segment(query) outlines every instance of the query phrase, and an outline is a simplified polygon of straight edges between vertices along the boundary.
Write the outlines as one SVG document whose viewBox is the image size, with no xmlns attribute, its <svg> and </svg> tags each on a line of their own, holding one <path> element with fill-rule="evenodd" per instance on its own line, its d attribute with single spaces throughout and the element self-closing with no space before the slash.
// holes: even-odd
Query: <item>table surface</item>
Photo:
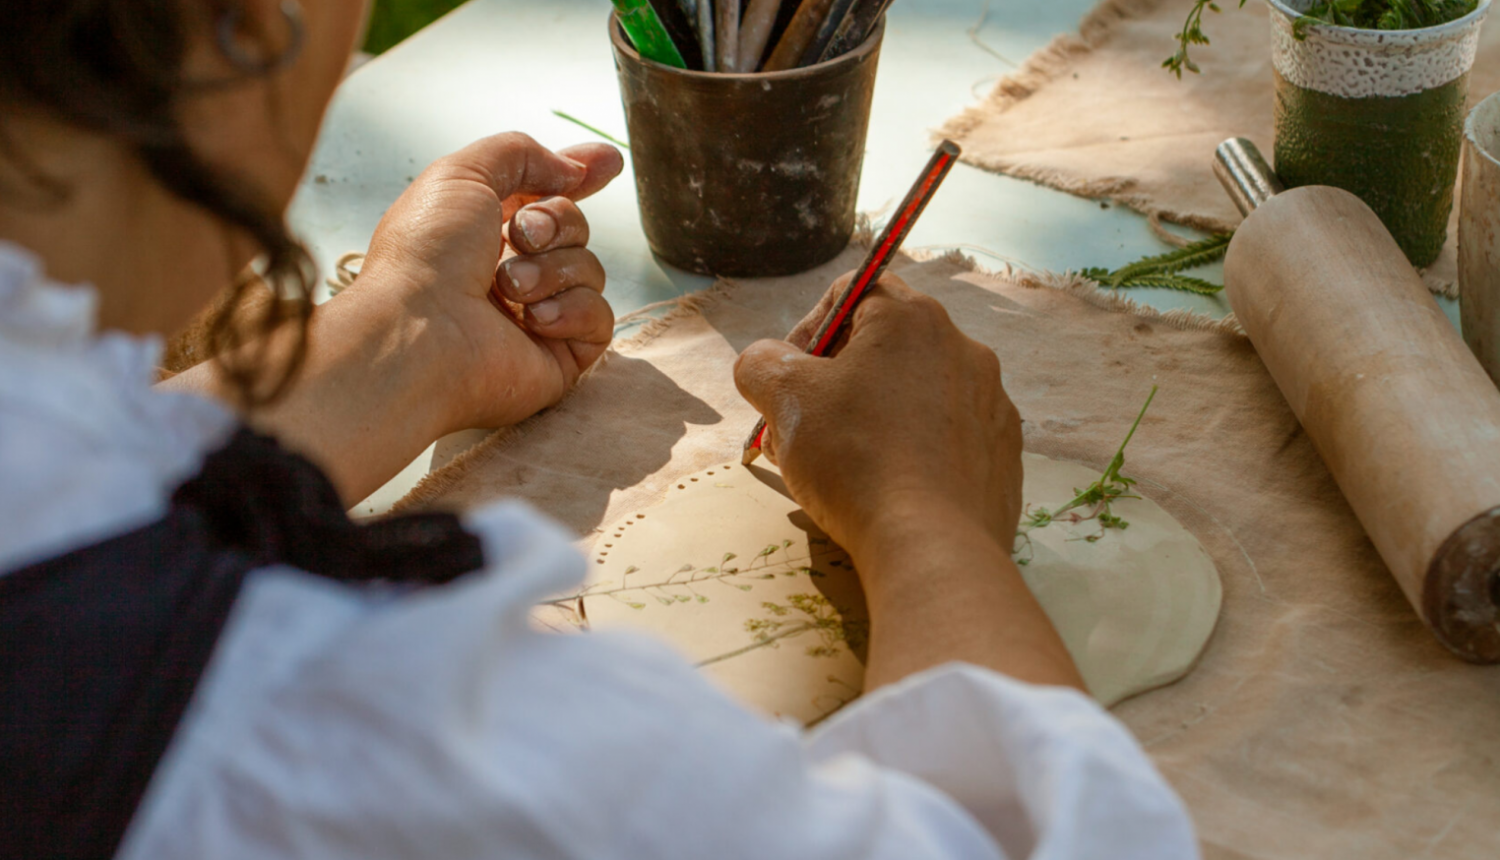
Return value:
<svg viewBox="0 0 1500 860">
<path fill-rule="evenodd" d="M 521 129 L 552 148 L 593 139 L 588 132 L 553 115 L 556 109 L 624 138 L 625 125 L 606 26 L 610 5 L 602 0 L 473 0 L 349 76 L 333 100 L 317 151 L 289 214 L 292 224 L 326 274 L 344 252 L 364 249 L 382 214 L 427 163 L 490 133 Z M 860 211 L 880 213 L 897 204 L 930 152 L 930 131 L 987 93 L 995 82 L 1055 35 L 1072 30 L 1096 0 L 901 0 L 890 9 L 876 89 L 859 200 Z M 1114 267 L 1167 248 L 1139 214 L 960 164 L 906 242 L 908 251 L 963 250 L 983 263 L 1059 271 L 1094 266 Z M 642 233 L 633 184 L 628 174 L 582 205 L 591 222 L 591 245 L 609 274 L 607 294 L 619 314 L 710 286 L 711 279 L 672 269 L 653 257 Z M 355 515 L 381 514 L 431 468 L 431 447 L 388 485 L 354 508 Z M 1229 312 L 1224 299 L 1160 290 L 1132 290 L 1131 297 L 1161 309 L 1188 308 L 1217 316 Z"/>
</svg>

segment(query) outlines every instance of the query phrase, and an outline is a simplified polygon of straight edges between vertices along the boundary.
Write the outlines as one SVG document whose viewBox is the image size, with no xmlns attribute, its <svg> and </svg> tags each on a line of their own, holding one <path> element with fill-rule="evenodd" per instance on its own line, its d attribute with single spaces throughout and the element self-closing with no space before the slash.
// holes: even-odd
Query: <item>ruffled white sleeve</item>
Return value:
<svg viewBox="0 0 1500 860">
<path fill-rule="evenodd" d="M 538 633 L 526 621 L 530 604 L 581 579 L 583 562 L 560 531 L 518 505 L 501 505 L 469 520 L 484 539 L 488 570 L 445 587 L 402 596 L 352 591 L 290 570 L 265 571 L 253 577 L 121 852 L 123 858 L 303 858 L 329 860 L 404 858 L 829 858 L 1192 858 L 1198 853 L 1185 811 L 1127 732 L 1080 694 L 1023 685 L 975 668 L 952 664 L 865 697 L 810 735 L 754 715 L 720 694 L 668 648 L 641 637 Z"/>
</svg>

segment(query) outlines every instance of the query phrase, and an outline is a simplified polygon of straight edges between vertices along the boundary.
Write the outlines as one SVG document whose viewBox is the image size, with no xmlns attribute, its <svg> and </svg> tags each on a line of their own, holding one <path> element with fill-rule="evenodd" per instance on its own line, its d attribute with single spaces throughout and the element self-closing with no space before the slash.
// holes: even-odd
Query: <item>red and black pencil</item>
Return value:
<svg viewBox="0 0 1500 860">
<path fill-rule="evenodd" d="M 896 254 L 915 223 L 956 161 L 961 151 L 959 145 L 946 139 L 940 145 L 890 221 L 882 231 L 857 273 L 841 295 L 808 345 L 806 353 L 825 357 L 851 325 L 853 311 L 874 286 Z M 745 444 L 742 463 L 748 466 L 760 453 L 767 422 L 762 417 Z"/>
</svg>

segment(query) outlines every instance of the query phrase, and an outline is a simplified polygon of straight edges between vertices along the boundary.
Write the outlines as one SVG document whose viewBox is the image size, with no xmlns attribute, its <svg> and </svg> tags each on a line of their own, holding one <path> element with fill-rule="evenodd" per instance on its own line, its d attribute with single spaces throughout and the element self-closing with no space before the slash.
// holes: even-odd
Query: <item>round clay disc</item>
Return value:
<svg viewBox="0 0 1500 860">
<path fill-rule="evenodd" d="M 1112 506 L 1112 513 L 1129 524 L 1123 529 L 1102 529 L 1098 520 L 1056 523 L 1030 531 L 1017 542 L 1015 556 L 1023 576 L 1070 651 L 1091 693 L 1105 706 L 1180 679 L 1192 668 L 1214 629 L 1222 599 L 1222 585 L 1213 562 L 1198 540 L 1158 505 L 1148 499 L 1121 499 Z M 1098 471 L 1073 463 L 1025 454 L 1023 496 L 1029 511 L 1059 509 L 1100 477 Z"/>
<path fill-rule="evenodd" d="M 668 640 L 730 694 L 769 713 L 808 724 L 824 718 L 860 694 L 869 623 L 859 582 L 846 553 L 829 541 L 791 499 L 774 467 L 726 465 L 681 478 L 660 505 L 630 514 L 604 531 L 592 548 L 589 581 L 580 604 L 592 629 L 642 629 Z M 1025 579 L 1056 626 L 1093 694 L 1105 705 L 1181 678 L 1191 667 L 1212 633 L 1222 596 L 1218 574 L 1203 547 L 1165 511 L 1147 499 L 1123 499 L 1112 509 L 1129 527 L 1101 530 L 1099 520 L 1055 521 L 1018 539 L 1015 554 Z M 1099 477 L 1097 472 L 1076 464 L 1026 454 L 1024 496 L 1030 509 L 1056 510 Z"/>
</svg>

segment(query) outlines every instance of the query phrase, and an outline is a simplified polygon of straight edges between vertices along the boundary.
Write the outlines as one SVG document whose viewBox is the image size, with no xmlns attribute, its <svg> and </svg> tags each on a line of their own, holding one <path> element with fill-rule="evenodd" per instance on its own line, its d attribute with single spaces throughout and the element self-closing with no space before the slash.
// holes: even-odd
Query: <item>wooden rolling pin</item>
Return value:
<svg viewBox="0 0 1500 860">
<path fill-rule="evenodd" d="M 1484 663 L 1500 662 L 1500 395 L 1378 218 L 1356 195 L 1318 185 L 1284 191 L 1251 143 L 1237 138 L 1219 147 L 1214 170 L 1247 217 L 1232 239 L 1225 265 L 1226 294 L 1241 324 L 1406 596 L 1443 645 L 1464 659 Z"/>
</svg>

